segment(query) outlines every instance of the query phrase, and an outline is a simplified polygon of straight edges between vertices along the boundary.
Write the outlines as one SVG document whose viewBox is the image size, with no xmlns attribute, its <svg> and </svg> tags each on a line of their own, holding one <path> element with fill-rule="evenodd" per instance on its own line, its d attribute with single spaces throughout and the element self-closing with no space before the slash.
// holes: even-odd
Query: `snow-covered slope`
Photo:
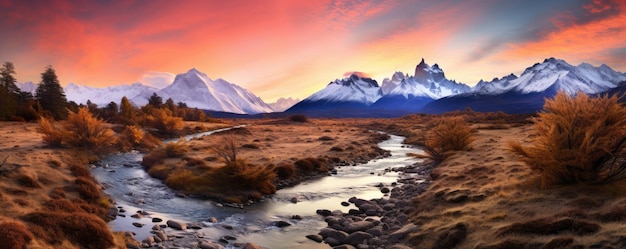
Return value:
<svg viewBox="0 0 626 249">
<path fill-rule="evenodd" d="M 380 89 L 376 81 L 370 78 L 361 78 L 355 74 L 343 79 L 338 79 L 328 84 L 327 87 L 317 92 L 304 100 L 311 101 L 342 102 L 351 102 L 362 103 L 366 105 L 371 104 L 381 97 Z"/>
<path fill-rule="evenodd" d="M 282 112 L 288 109 L 297 103 L 301 101 L 300 100 L 296 98 L 296 99 L 290 97 L 288 98 L 279 98 L 276 102 L 270 103 L 267 104 L 272 108 L 272 110 L 275 112 Z"/>
<path fill-rule="evenodd" d="M 252 114 L 273 112 L 272 108 L 261 99 L 242 87 L 228 82 L 222 79 L 212 80 L 205 74 L 200 72 L 194 68 L 183 74 L 178 74 L 171 85 L 157 92 L 164 99 L 171 98 L 177 102 L 181 101 L 186 103 L 190 107 L 194 107 L 207 110 L 236 113 L 241 114 Z"/>
<path fill-rule="evenodd" d="M 432 113 L 438 113 L 469 108 L 475 111 L 486 112 L 492 112 L 503 111 L 509 113 L 533 113 L 542 109 L 546 98 L 552 98 L 559 90 L 571 95 L 581 92 L 592 94 L 604 93 L 616 88 L 619 83 L 626 80 L 626 76 L 605 65 L 597 67 L 584 63 L 574 67 L 563 60 L 553 58 L 549 58 L 528 68 L 518 77 L 513 74 L 508 75 L 502 78 L 496 78 L 489 82 L 480 81 L 471 92 L 451 96 L 434 101 L 424 106 L 419 112 Z"/>
<path fill-rule="evenodd" d="M 334 110 L 348 110 L 365 109 L 377 100 L 382 96 L 378 83 L 374 80 L 370 78 L 362 78 L 353 73 L 350 77 L 342 79 L 338 79 L 329 83 L 325 88 L 315 93 L 285 111 L 288 112 L 316 112 Z"/>
<path fill-rule="evenodd" d="M 510 92 L 525 94 L 549 91 L 554 92 L 559 91 L 563 91 L 571 95 L 580 92 L 591 94 L 607 91 L 608 89 L 616 87 L 619 82 L 626 80 L 626 76 L 620 72 L 616 72 L 606 65 L 595 67 L 587 63 L 583 63 L 577 66 L 573 66 L 562 60 L 553 58 L 549 58 L 528 68 L 518 77 L 511 75 L 498 79 L 497 78 L 490 82 L 479 82 L 475 88 L 475 93 L 482 94 L 495 95 Z"/>
<path fill-rule="evenodd" d="M 113 101 L 119 104 L 122 98 L 125 96 L 134 104 L 139 106 L 147 104 L 147 99 L 154 93 L 160 91 L 156 88 L 144 85 L 140 83 L 135 83 L 131 85 L 123 85 L 100 88 L 92 87 L 70 83 L 64 89 L 67 100 L 85 104 L 89 100 L 100 107 L 103 107 Z"/>
</svg>

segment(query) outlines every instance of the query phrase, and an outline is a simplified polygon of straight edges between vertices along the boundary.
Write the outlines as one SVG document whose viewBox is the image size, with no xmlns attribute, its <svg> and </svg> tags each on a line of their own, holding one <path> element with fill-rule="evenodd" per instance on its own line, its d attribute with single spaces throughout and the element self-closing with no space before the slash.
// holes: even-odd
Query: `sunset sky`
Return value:
<svg viewBox="0 0 626 249">
<path fill-rule="evenodd" d="M 423 58 L 430 64 L 438 63 L 448 78 L 472 85 L 481 79 L 488 80 L 511 73 L 519 74 L 525 68 L 548 57 L 557 57 L 575 65 L 585 61 L 597 66 L 604 63 L 616 70 L 626 72 L 626 1 L 585 0 L 549 1 L 544 0 L 402 1 L 364 1 L 288 0 L 263 1 L 239 0 L 220 1 L 191 0 L 171 1 L 167 0 L 69 1 L 0 0 L 0 61 L 10 61 L 15 64 L 18 82 L 38 82 L 46 65 L 53 65 L 63 86 L 71 82 L 98 87 L 140 82 L 161 88 L 173 80 L 174 75 L 196 68 L 214 79 L 221 78 L 248 89 L 268 102 L 284 97 L 304 98 L 321 89 L 332 80 L 344 77 L 345 72 L 358 71 L 366 73 L 381 83 L 383 78 L 390 77 L 396 71 L 412 74 L 417 63 Z"/>
</svg>

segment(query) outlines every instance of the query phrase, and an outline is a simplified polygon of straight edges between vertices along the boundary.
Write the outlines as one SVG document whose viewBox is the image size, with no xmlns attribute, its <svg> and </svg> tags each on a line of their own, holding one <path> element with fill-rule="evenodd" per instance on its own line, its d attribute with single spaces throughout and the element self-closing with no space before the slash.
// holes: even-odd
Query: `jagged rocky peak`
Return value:
<svg viewBox="0 0 626 249">
<path fill-rule="evenodd" d="M 416 66 L 414 77 L 419 80 L 424 80 L 428 79 L 428 72 L 427 70 L 429 67 L 425 62 L 424 58 L 422 58 L 420 63 Z"/>
<path fill-rule="evenodd" d="M 335 83 L 336 84 L 341 84 L 345 86 L 350 86 L 354 84 L 364 85 L 363 84 L 364 82 L 366 87 L 379 87 L 379 86 L 376 80 L 370 78 L 362 77 L 356 74 L 351 74 L 348 78 L 340 79 L 334 81 L 329 84 L 331 84 Z"/>
</svg>

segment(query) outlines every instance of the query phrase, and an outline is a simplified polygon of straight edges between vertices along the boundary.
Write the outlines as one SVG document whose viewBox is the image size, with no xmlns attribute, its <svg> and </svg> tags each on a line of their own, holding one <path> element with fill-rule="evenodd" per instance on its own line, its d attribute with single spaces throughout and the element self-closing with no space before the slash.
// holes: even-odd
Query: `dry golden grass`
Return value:
<svg viewBox="0 0 626 249">
<path fill-rule="evenodd" d="M 626 226 L 623 222 L 626 218 L 626 182 L 619 181 L 603 185 L 553 185 L 542 188 L 537 184 L 540 180 L 536 174 L 522 162 L 517 161 L 517 157 L 508 148 L 507 141 L 517 140 L 524 146 L 532 145 L 536 139 L 531 125 L 510 127 L 506 129 L 480 130 L 476 132 L 472 151 L 460 151 L 451 156 L 433 170 L 431 183 L 427 190 L 415 199 L 413 211 L 410 215 L 410 221 L 418 227 L 403 240 L 414 248 L 556 248 L 624 248 L 625 245 L 622 238 L 626 236 Z"/>
<path fill-rule="evenodd" d="M 184 126 L 183 119 L 179 117 L 174 117 L 169 109 L 158 109 L 154 108 L 149 111 L 150 114 L 146 116 L 147 125 L 152 127 L 158 130 L 161 135 L 169 136 L 176 135 L 182 130 Z"/>
<path fill-rule="evenodd" d="M 426 152 L 426 156 L 436 162 L 441 162 L 451 155 L 452 152 L 470 149 L 470 144 L 472 141 L 474 132 L 469 123 L 465 122 L 461 117 L 443 117 L 443 118 L 432 120 L 428 126 L 432 127 L 426 131 L 426 136 L 424 146 L 424 151 Z"/>
<path fill-rule="evenodd" d="M 79 109 L 77 113 L 70 112 L 68 118 L 63 125 L 66 131 L 66 136 L 63 140 L 71 146 L 94 149 L 97 151 L 101 149 L 108 149 L 117 142 L 112 130 L 105 125 L 105 122 L 93 116 L 86 107 Z"/>
<path fill-rule="evenodd" d="M 511 150 L 521 158 L 531 170 L 537 174 L 541 175 L 542 185 L 582 183 L 603 183 L 623 179 L 626 175 L 626 165 L 624 151 L 626 147 L 626 107 L 619 103 L 617 96 L 592 98 L 582 93 L 574 97 L 570 97 L 562 91 L 551 100 L 546 100 L 544 111 L 540 113 L 538 118 L 533 119 L 535 131 L 534 143 L 529 146 L 522 146 L 518 141 L 510 144 Z"/>
<path fill-rule="evenodd" d="M 23 220 L 32 224 L 41 229 L 37 229 L 36 235 L 42 238 L 52 245 L 60 245 L 65 239 L 77 243 L 81 248 L 94 249 L 107 249 L 115 246 L 114 238 L 104 221 L 94 216 L 83 213 L 36 212 L 33 212 L 22 217 Z"/>
<path fill-rule="evenodd" d="M 65 136 L 60 128 L 55 125 L 53 120 L 52 120 L 43 117 L 39 119 L 39 124 L 40 126 L 37 131 L 43 134 L 42 138 L 45 144 L 52 147 L 60 147 L 62 144 Z"/>
</svg>

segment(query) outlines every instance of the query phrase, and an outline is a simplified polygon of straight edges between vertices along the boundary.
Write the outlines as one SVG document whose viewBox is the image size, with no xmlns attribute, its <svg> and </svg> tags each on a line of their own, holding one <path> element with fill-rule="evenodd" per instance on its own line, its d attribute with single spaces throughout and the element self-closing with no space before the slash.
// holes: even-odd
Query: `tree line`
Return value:
<svg viewBox="0 0 626 249">
<path fill-rule="evenodd" d="M 150 97 L 147 105 L 139 108 L 134 107 L 126 96 L 122 98 L 119 105 L 113 101 L 103 107 L 99 107 L 89 100 L 84 104 L 78 104 L 73 101 L 67 101 L 64 91 L 52 66 L 47 66 L 41 75 L 41 79 L 34 96 L 29 92 L 22 91 L 17 85 L 16 72 L 13 62 L 4 62 L 0 70 L 0 121 L 35 121 L 42 117 L 58 120 L 65 120 L 70 112 L 77 112 L 81 107 L 85 107 L 93 114 L 111 123 L 120 123 L 130 125 L 140 124 L 146 115 L 161 115 L 161 111 L 167 116 L 179 117 L 187 121 L 205 121 L 210 117 L 202 111 L 196 108 L 190 108 L 183 102 L 176 102 L 169 97 L 164 103 L 162 97 L 155 93 Z"/>
</svg>

